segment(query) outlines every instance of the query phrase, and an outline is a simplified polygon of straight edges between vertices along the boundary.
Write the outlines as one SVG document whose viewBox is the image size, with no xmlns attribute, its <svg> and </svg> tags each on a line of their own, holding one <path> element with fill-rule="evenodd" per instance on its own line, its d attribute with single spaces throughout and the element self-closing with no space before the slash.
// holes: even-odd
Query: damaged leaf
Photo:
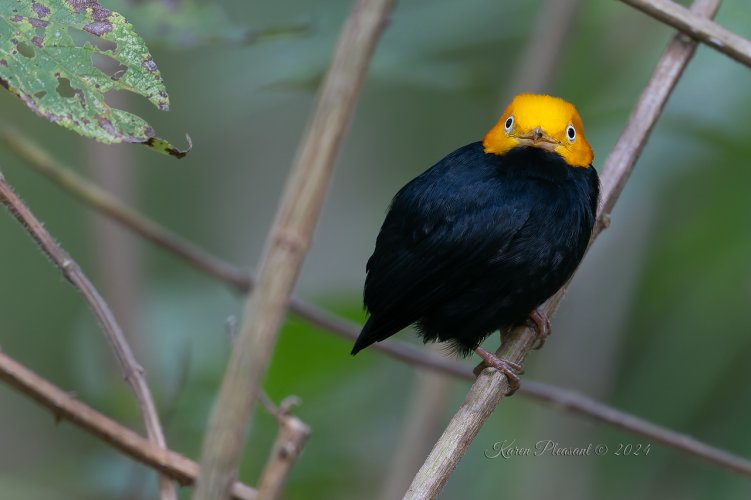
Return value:
<svg viewBox="0 0 751 500">
<path fill-rule="evenodd" d="M 106 92 L 126 90 L 144 96 L 161 110 L 168 110 L 170 103 L 158 68 L 142 39 L 121 15 L 102 6 L 94 0 L 0 0 L 0 84 L 22 99 L 36 114 L 79 133 L 106 143 L 127 142 L 142 143 L 160 152 L 182 157 L 186 154 L 155 135 L 154 131 L 143 119 L 126 111 L 111 107 L 105 100 Z"/>
</svg>

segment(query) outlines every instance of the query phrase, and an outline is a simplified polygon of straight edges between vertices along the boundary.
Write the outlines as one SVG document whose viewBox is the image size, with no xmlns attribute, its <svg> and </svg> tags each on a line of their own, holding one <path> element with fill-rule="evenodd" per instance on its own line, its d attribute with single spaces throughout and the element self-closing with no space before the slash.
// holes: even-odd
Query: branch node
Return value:
<svg viewBox="0 0 751 500">
<path fill-rule="evenodd" d="M 309 245 L 308 240 L 299 233 L 293 230 L 284 228 L 280 228 L 276 233 L 274 237 L 274 246 L 293 254 L 304 254 L 307 250 Z"/>
<path fill-rule="evenodd" d="M 300 405 L 302 401 L 298 396 L 294 395 L 290 395 L 285 398 L 280 402 L 278 410 L 278 417 L 282 418 L 286 417 L 290 415 L 293 408 Z"/>
</svg>

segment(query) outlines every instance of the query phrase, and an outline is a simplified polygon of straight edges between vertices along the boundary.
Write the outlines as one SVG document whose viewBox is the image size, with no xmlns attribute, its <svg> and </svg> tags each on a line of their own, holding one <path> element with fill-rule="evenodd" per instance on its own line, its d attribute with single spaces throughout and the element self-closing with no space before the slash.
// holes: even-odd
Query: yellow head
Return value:
<svg viewBox="0 0 751 500">
<path fill-rule="evenodd" d="M 536 147 L 559 154 L 571 167 L 589 167 L 593 159 L 593 152 L 585 138 L 581 118 L 573 105 L 559 98 L 545 95 L 521 94 L 515 97 L 506 109 L 500 120 L 486 135 L 483 142 L 485 152 L 501 155 L 516 147 L 525 146 Z"/>
</svg>

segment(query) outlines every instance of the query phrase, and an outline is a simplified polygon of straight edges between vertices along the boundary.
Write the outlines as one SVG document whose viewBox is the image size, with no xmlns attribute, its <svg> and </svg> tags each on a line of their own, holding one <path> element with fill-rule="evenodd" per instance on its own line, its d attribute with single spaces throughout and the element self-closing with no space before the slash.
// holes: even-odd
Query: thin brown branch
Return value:
<svg viewBox="0 0 751 500">
<path fill-rule="evenodd" d="M 66 420 L 142 464 L 185 485 L 193 485 L 198 474 L 198 464 L 175 452 L 156 445 L 133 431 L 86 405 L 67 392 L 57 387 L 0 351 L 0 380 L 49 409 L 57 421 Z M 254 500 L 258 493 L 252 488 L 241 483 L 234 483 L 232 490 L 233 498 L 240 500 Z"/>
<path fill-rule="evenodd" d="M 46 151 L 27 137 L 10 127 L 5 126 L 0 129 L 0 139 L 7 148 L 22 159 L 30 166 L 50 179 L 56 184 L 83 202 L 137 233 L 148 240 L 176 255 L 206 274 L 229 284 L 240 292 L 247 293 L 251 288 L 250 276 L 248 271 L 228 263 L 214 256 L 174 234 L 164 227 L 142 215 L 101 188 L 73 170 L 62 165 Z"/>
<path fill-rule="evenodd" d="M 279 423 L 279 430 L 268 461 L 261 474 L 258 486 L 259 498 L 265 500 L 274 500 L 280 498 L 287 478 L 292 468 L 302 451 L 310 434 L 310 427 L 298 418 L 290 414 L 291 406 L 297 403 L 297 397 L 290 397 L 281 403 L 280 408 L 275 408 L 274 413 Z"/>
<path fill-rule="evenodd" d="M 344 27 L 322 85 L 314 115 L 299 150 L 278 211 L 275 223 L 267 239 L 266 251 L 259 267 L 258 287 L 246 304 L 243 323 L 222 384 L 203 448 L 202 467 L 195 498 L 203 500 L 224 498 L 237 469 L 245 434 L 269 360 L 274 348 L 279 328 L 323 203 L 341 141 L 352 116 L 371 56 L 395 0 L 356 0 Z"/>
<path fill-rule="evenodd" d="M 591 242 L 605 225 L 601 222 L 609 219 L 609 213 L 619 196 L 666 101 L 696 49 L 697 43 L 677 34 L 663 53 L 647 86 L 642 93 L 625 129 L 618 142 L 606 161 L 602 176 L 602 206 L 598 218 L 599 224 Z M 408 499 L 436 498 L 484 423 L 508 391 L 508 380 L 504 374 L 490 368 L 484 370 L 474 383 L 464 401 L 416 475 L 405 496 Z M 498 351 L 499 357 L 521 364 L 534 344 L 534 334 L 528 326 L 514 329 Z M 719 6 L 720 0 L 695 0 L 691 10 L 711 18 Z M 565 291 L 565 286 L 545 304 L 545 312 L 549 318 L 554 313 Z"/>
<path fill-rule="evenodd" d="M 510 385 L 505 375 L 493 369 L 485 369 L 477 378 L 471 387 L 464 401 L 451 420 L 436 444 L 415 476 L 404 498 L 411 499 L 435 498 L 438 494 L 484 423 L 504 396 L 509 392 Z M 527 353 L 535 344 L 535 334 L 528 328 L 516 328 L 497 352 L 498 357 L 517 363 L 522 363 Z"/>
<path fill-rule="evenodd" d="M 61 165 L 35 144 L 20 134 L 6 129 L 0 129 L 0 140 L 35 169 L 46 174 L 61 187 L 77 198 L 182 259 L 194 267 L 242 292 L 249 291 L 252 280 L 245 270 L 223 261 L 173 234 L 156 223 L 114 199 L 111 195 L 69 169 Z M 518 393 L 562 410 L 572 412 L 600 422 L 618 427 L 627 432 L 653 439 L 675 449 L 741 473 L 751 476 L 751 464 L 746 460 L 700 442 L 691 437 L 671 430 L 603 404 L 571 390 L 533 381 L 525 381 Z M 372 345 L 373 348 L 409 365 L 421 367 L 470 381 L 475 381 L 470 367 L 441 355 L 391 339 Z M 320 309 L 298 298 L 291 297 L 290 309 L 315 326 L 349 340 L 354 340 L 362 329 L 360 325 Z M 270 406 L 266 406 L 273 415 L 277 411 Z M 720 457 L 731 457 L 725 460 Z"/>
<path fill-rule="evenodd" d="M 711 20 L 703 16 L 693 9 L 690 10 L 670 0 L 620 0 L 623 2 L 678 30 L 691 37 L 745 65 L 751 67 L 751 41 L 725 29 Z"/>
<path fill-rule="evenodd" d="M 650 439 L 677 450 L 743 475 L 751 476 L 751 461 L 700 441 L 686 434 L 680 433 L 607 405 L 575 391 L 525 379 L 517 394 L 545 403 L 557 409 L 567 411 L 588 419 L 610 425 L 630 433 Z M 372 345 L 374 347 L 406 363 L 444 373 L 469 381 L 476 380 L 471 367 L 458 362 L 448 360 L 444 357 L 405 343 L 391 340 Z M 357 330 L 351 338 L 357 335 Z"/>
<path fill-rule="evenodd" d="M 658 425 L 646 420 L 620 411 L 578 393 L 564 389 L 555 388 L 532 381 L 526 381 L 522 388 L 529 397 L 548 402 L 567 410 L 593 420 L 605 423 L 642 436 L 695 457 L 720 466 L 736 473 L 751 477 L 751 461 L 702 442 L 692 437 Z"/>
<path fill-rule="evenodd" d="M 137 361 L 121 329 L 109 307 L 97 290 L 73 259 L 61 247 L 16 194 L 0 172 L 0 200 L 39 246 L 45 255 L 57 266 L 68 281 L 81 293 L 98 320 L 128 382 L 134 393 L 144 420 L 148 438 L 158 446 L 166 449 L 166 443 L 153 399 L 142 368 Z M 171 488 L 161 489 L 169 494 Z"/>
<path fill-rule="evenodd" d="M 630 116 L 627 125 L 606 161 L 602 175 L 601 204 L 595 236 L 609 223 L 611 211 L 621 193 L 642 150 L 669 97 L 696 49 L 696 42 L 677 35 L 668 46 Z M 719 8 L 721 0 L 695 0 L 689 12 L 693 17 L 706 20 L 713 17 Z"/>
</svg>

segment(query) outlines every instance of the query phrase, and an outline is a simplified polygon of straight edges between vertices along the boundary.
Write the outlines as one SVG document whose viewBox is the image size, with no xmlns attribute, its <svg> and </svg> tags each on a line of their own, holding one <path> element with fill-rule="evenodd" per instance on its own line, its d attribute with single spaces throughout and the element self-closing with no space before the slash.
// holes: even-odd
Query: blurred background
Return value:
<svg viewBox="0 0 751 500">
<path fill-rule="evenodd" d="M 527 359 L 525 378 L 558 384 L 744 456 L 751 457 L 751 365 L 751 223 L 751 71 L 702 46 L 675 91 L 613 215 L 612 224 L 586 258 L 553 322 L 554 335 Z M 375 54 L 296 293 L 321 306 L 361 322 L 364 267 L 391 197 L 402 185 L 455 148 L 482 138 L 516 91 L 542 90 L 577 104 L 600 169 L 673 31 L 622 3 L 585 0 L 511 2 L 408 0 L 399 2 Z M 102 146 L 40 119 L 8 92 L 0 92 L 1 119 L 39 142 L 56 157 L 178 233 L 232 262 L 252 268 L 258 261 L 289 167 L 313 106 L 315 93 L 351 2 L 339 0 L 226 1 L 218 4 L 177 1 L 180 16 L 145 16 L 136 6 L 103 0 L 104 5 L 121 10 L 145 36 L 168 86 L 172 112 L 160 113 L 139 96 L 117 95 L 121 105 L 147 119 L 160 135 L 179 144 L 187 131 L 195 149 L 181 161 L 133 145 Z M 230 348 L 226 320 L 241 316 L 243 297 L 97 215 L 34 172 L 4 147 L 0 147 L 0 170 L 99 287 L 124 325 L 156 395 L 171 448 L 195 459 L 199 456 L 202 437 Z M 293 393 L 303 400 L 295 413 L 312 427 L 312 435 L 287 484 L 286 499 L 385 499 L 399 496 L 423 458 L 461 401 L 470 385 L 426 374 L 369 349 L 352 359 L 349 343 L 290 316 L 281 335 L 264 388 L 276 402 Z M 444 490 L 441 498 L 623 498 L 748 499 L 751 481 L 653 443 L 647 456 L 485 458 L 485 452 L 504 440 L 525 448 L 550 439 L 565 447 L 648 445 L 647 441 L 518 396 L 504 402 L 478 436 Z M 0 349 L 99 410 L 140 431 L 141 418 L 103 337 L 86 305 L 11 218 L 0 215 Z M 0 384 L 0 499 L 155 498 L 156 475 Z M 240 478 L 255 485 L 277 431 L 274 419 L 259 408 L 247 444 Z M 726 0 L 716 21 L 744 37 L 751 37 L 751 9 L 745 0 Z M 552 72 L 541 71 L 546 58 L 554 61 Z M 407 331 L 398 338 L 415 342 Z"/>
</svg>

